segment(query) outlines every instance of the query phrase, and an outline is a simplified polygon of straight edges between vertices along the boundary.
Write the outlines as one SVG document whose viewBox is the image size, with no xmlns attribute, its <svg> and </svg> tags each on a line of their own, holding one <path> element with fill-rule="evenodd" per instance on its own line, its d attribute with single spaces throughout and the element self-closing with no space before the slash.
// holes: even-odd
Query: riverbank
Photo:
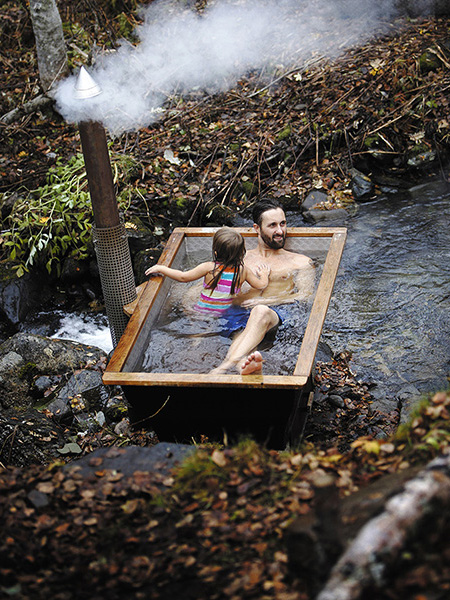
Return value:
<svg viewBox="0 0 450 600">
<path fill-rule="evenodd" d="M 144 448 L 132 446 L 95 450 L 77 462 L 0 470 L 2 537 L 0 544 L 0 584 L 4 594 L 25 599 L 99 597 L 126 598 L 243 599 L 313 600 L 326 583 L 325 594 L 353 589 L 348 598 L 444 597 L 448 588 L 448 491 L 450 482 L 445 461 L 448 448 L 449 395 L 438 394 L 418 411 L 411 426 L 382 440 L 364 436 L 353 441 L 348 451 L 340 453 L 335 446 L 320 450 L 312 443 L 295 452 L 272 452 L 247 440 L 231 448 L 205 445 L 193 447 L 165 444 Z M 391 520 L 380 554 L 356 550 L 362 525 L 374 528 L 379 517 Z M 394 502 L 396 496 L 414 512 L 414 518 L 406 521 L 404 512 L 395 513 Z M 349 565 L 360 563 L 356 569 L 335 562 L 344 551 Z M 439 518 L 430 522 L 426 514 L 439 505 Z M 433 457 L 443 455 L 443 461 L 425 467 Z M 387 499 L 393 498 L 391 511 L 382 512 Z M 430 478 L 424 495 L 422 481 Z"/>
</svg>

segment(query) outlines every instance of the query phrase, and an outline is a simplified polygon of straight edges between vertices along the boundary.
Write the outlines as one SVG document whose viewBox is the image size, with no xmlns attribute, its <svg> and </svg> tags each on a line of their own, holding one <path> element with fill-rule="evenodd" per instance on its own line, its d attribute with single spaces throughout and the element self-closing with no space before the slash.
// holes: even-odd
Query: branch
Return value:
<svg viewBox="0 0 450 600">
<path fill-rule="evenodd" d="M 53 104 L 53 100 L 47 95 L 41 94 L 23 105 L 19 106 L 0 117 L 0 122 L 9 125 L 17 121 L 23 116 L 51 106 Z"/>
</svg>

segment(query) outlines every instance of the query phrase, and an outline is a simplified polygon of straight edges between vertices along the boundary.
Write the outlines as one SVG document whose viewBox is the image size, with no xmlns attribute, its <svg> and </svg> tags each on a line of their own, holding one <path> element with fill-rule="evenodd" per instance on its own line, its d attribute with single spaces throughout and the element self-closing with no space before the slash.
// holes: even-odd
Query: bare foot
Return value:
<svg viewBox="0 0 450 600">
<path fill-rule="evenodd" d="M 255 351 L 247 357 L 241 365 L 240 369 L 241 375 L 245 375 L 249 374 L 260 373 L 262 372 L 262 365 L 263 361 L 262 356 L 259 351 Z"/>
<path fill-rule="evenodd" d="M 211 374 L 223 374 L 227 372 L 230 368 L 234 366 L 234 364 L 229 362 L 225 362 L 223 363 L 217 367 L 208 372 Z"/>
</svg>

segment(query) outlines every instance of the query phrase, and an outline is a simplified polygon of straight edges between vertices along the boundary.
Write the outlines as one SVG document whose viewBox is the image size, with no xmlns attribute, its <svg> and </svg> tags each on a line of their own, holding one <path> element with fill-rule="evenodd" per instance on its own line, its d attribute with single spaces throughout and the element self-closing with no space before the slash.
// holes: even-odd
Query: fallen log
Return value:
<svg viewBox="0 0 450 600">
<path fill-rule="evenodd" d="M 360 600 L 369 587 L 377 589 L 383 586 L 389 573 L 402 552 L 427 522 L 430 515 L 447 507 L 450 501 L 450 452 L 431 461 L 423 471 L 406 483 L 402 492 L 394 496 L 386 503 L 384 511 L 365 525 L 335 565 L 325 586 L 317 596 L 317 600 Z"/>
</svg>

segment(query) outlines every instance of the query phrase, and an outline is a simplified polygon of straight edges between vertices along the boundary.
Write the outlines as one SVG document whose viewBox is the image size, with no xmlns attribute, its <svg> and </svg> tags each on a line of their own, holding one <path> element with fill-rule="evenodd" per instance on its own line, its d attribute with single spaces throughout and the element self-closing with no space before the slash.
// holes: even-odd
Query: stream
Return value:
<svg viewBox="0 0 450 600">
<path fill-rule="evenodd" d="M 361 380 L 372 384 L 371 392 L 379 409 L 392 410 L 400 401 L 405 409 L 426 393 L 447 388 L 450 366 L 450 186 L 440 182 L 421 185 L 404 192 L 380 196 L 375 200 L 359 204 L 356 211 L 343 223 L 348 229 L 348 237 L 321 339 L 335 351 L 348 350 L 352 352 L 352 369 Z M 96 345 L 108 351 L 113 347 L 105 316 L 52 314 L 53 326 L 52 336 Z M 35 323 L 26 325 L 26 331 L 48 335 L 48 313 L 37 315 Z M 301 216 L 288 213 L 288 223 L 292 226 L 305 226 Z M 252 225 L 249 221 L 238 220 L 235 225 Z M 39 323 L 47 323 L 46 332 L 40 329 Z"/>
<path fill-rule="evenodd" d="M 376 201 L 359 205 L 357 214 L 348 220 L 348 236 L 334 293 L 329 309 L 322 338 L 334 349 L 338 348 L 350 350 L 353 354 L 353 369 L 361 379 L 376 384 L 371 392 L 381 405 L 393 409 L 392 402 L 397 400 L 405 404 L 404 409 L 425 393 L 447 388 L 450 367 L 450 187 L 442 183 L 435 183 L 415 187 L 404 193 L 379 197 Z"/>
</svg>

